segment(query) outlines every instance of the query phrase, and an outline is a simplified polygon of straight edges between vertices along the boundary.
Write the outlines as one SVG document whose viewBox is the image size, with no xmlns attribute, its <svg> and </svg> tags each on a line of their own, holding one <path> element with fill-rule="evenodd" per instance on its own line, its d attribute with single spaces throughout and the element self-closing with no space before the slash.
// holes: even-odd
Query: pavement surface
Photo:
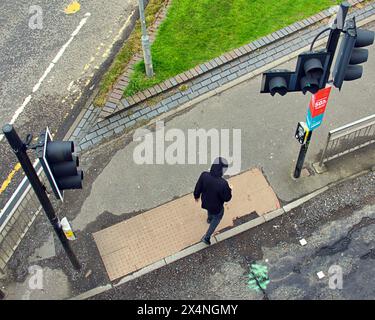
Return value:
<svg viewBox="0 0 375 320">
<path fill-rule="evenodd" d="M 131 299 L 140 298 L 254 298 L 291 297 L 316 298 L 333 294 L 325 283 L 316 281 L 316 272 L 323 271 L 327 276 L 329 263 L 334 263 L 343 252 L 351 262 L 341 261 L 345 276 L 355 288 L 361 288 L 370 280 L 366 278 L 373 265 L 373 241 L 371 233 L 375 192 L 373 173 L 343 184 L 279 219 L 224 242 L 117 288 L 102 297 Z M 59 215 L 69 217 L 78 239 L 72 245 L 83 265 L 81 273 L 73 271 L 56 239 L 49 245 L 52 232 L 44 216 L 39 216 L 10 262 L 8 277 L 1 282 L 6 292 L 15 292 L 16 284 L 28 292 L 29 266 L 37 264 L 60 280 L 69 284 L 56 294 L 56 288 L 45 288 L 46 295 L 53 289 L 55 298 L 67 298 L 110 282 L 92 234 L 191 192 L 200 173 L 208 168 L 208 163 L 176 165 L 136 165 L 132 156 L 139 142 L 134 141 L 131 132 L 80 155 L 81 164 L 85 172 L 84 189 L 77 192 L 66 192 L 65 205 L 60 208 Z M 306 162 L 307 175 L 297 181 L 291 177 L 300 145 L 293 139 L 297 122 L 305 119 L 309 98 L 300 94 L 289 94 L 283 98 L 259 94 L 261 77 L 254 78 L 166 119 L 165 130 L 178 128 L 187 135 L 188 129 L 241 129 L 241 172 L 256 167 L 260 168 L 282 205 L 329 184 L 374 166 L 375 150 L 374 145 L 331 162 L 326 173 L 318 175 L 311 168 L 311 163 L 317 160 L 326 140 L 328 131 L 373 113 L 374 94 L 372 81 L 375 77 L 375 48 L 371 47 L 363 78 L 359 81 L 345 84 L 341 93 L 335 90 L 331 95 L 324 123 L 314 134 Z M 363 290 L 337 293 L 337 297 L 374 298 L 373 285 Z M 248 288 L 249 272 L 253 277 L 263 273 L 264 284 L 270 292 Z M 308 244 L 300 253 L 298 240 L 304 237 Z M 268 283 L 264 272 L 272 279 L 281 280 Z M 294 60 L 282 66 L 293 68 Z M 39 293 L 33 290 L 28 297 L 32 298 Z"/>
<path fill-rule="evenodd" d="M 124 28 L 130 27 L 130 18 L 137 7 L 137 0 L 113 0 L 110 5 L 100 0 L 80 0 L 80 11 L 67 15 L 64 10 L 72 1 L 68 0 L 58 1 L 37 0 L 32 2 L 23 0 L 21 1 L 2 1 L 0 5 L 1 14 L 0 21 L 2 31 L 0 37 L 0 56 L 2 62 L 0 68 L 0 126 L 12 121 L 23 139 L 29 132 L 37 136 L 48 125 L 56 137 L 63 137 L 92 92 L 117 48 L 117 41 L 124 37 Z M 0 175 L 0 186 L 12 171 L 16 162 L 5 139 L 0 136 L 0 160 L 1 164 Z M 4 204 L 14 190 L 21 178 L 19 171 L 9 186 L 0 196 L 0 207 Z M 41 29 L 34 27 L 39 20 Z"/>
<path fill-rule="evenodd" d="M 200 242 L 208 227 L 206 223 L 207 217 L 206 211 L 200 208 L 201 202 L 196 203 L 192 193 L 177 199 L 93 234 L 96 243 L 107 271 L 109 277 L 112 281 L 143 268 L 167 257 L 171 256 L 192 245 Z M 248 217 L 253 213 L 256 217 L 281 208 L 276 196 L 259 169 L 253 169 L 235 176 L 228 180 L 233 189 L 233 195 L 231 201 L 225 204 L 225 214 L 216 230 L 218 232 L 234 226 L 236 220 Z"/>
</svg>

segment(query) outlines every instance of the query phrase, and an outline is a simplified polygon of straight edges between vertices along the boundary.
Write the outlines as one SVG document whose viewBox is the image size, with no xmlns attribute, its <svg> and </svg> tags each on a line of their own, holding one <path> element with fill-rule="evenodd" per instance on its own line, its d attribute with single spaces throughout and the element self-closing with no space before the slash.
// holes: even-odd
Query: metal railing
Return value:
<svg viewBox="0 0 375 320">
<path fill-rule="evenodd" d="M 369 145 L 375 142 L 375 114 L 357 121 L 351 123 L 339 128 L 329 132 L 327 142 L 321 157 L 319 164 L 320 167 L 322 167 L 324 163 L 331 160 L 359 149 Z"/>
<path fill-rule="evenodd" d="M 25 177 L 12 196 L 0 213 L 0 274 L 4 274 L 6 266 L 18 246 L 35 219 L 42 209 L 36 195 L 26 177 Z M 34 166 L 41 180 L 46 184 L 46 178 L 39 162 L 40 161 L 35 161 Z"/>
</svg>

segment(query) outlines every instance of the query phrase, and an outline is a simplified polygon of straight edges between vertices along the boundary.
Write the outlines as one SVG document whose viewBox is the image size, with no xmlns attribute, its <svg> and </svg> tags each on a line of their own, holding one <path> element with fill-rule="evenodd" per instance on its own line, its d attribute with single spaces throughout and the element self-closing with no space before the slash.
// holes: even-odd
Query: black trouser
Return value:
<svg viewBox="0 0 375 320">
<path fill-rule="evenodd" d="M 224 214 L 224 208 L 217 214 L 213 214 L 209 212 L 208 213 L 208 218 L 210 222 L 210 224 L 207 232 L 205 236 L 203 237 L 207 240 L 210 240 L 211 237 L 217 227 L 222 219 Z"/>
</svg>

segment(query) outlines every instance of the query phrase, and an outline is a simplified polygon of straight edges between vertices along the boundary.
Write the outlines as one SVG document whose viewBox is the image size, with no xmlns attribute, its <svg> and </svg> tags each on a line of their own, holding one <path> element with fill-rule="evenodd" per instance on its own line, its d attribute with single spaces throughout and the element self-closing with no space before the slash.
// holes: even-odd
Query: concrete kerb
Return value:
<svg viewBox="0 0 375 320">
<path fill-rule="evenodd" d="M 279 208 L 281 209 L 278 209 L 264 215 L 263 216 L 266 222 L 270 221 L 284 214 L 285 212 L 284 208 Z"/>
<path fill-rule="evenodd" d="M 329 188 L 330 187 L 326 186 L 311 193 L 303 197 L 288 204 L 283 207 L 284 212 L 286 213 L 297 207 L 306 202 L 310 200 L 320 194 L 328 190 Z"/>
<path fill-rule="evenodd" d="M 130 281 L 140 277 L 151 272 L 156 270 L 162 267 L 167 265 L 164 258 L 139 270 L 123 278 L 117 283 L 112 286 L 115 287 L 116 287 Z"/>
<path fill-rule="evenodd" d="M 366 174 L 370 173 L 371 171 L 375 171 L 375 170 L 371 169 L 364 170 L 351 176 L 347 177 L 335 182 L 330 183 L 327 187 L 330 189 L 344 182 L 349 181 Z"/>
<path fill-rule="evenodd" d="M 330 184 L 286 205 L 281 208 L 268 213 L 262 216 L 256 218 L 238 226 L 234 227 L 215 236 L 211 240 L 212 245 L 214 245 L 249 230 L 271 221 L 296 208 L 309 201 L 320 194 L 346 181 L 351 180 L 375 170 L 375 166 L 372 170 L 365 170 L 353 175 Z M 122 278 L 117 284 L 109 284 L 95 288 L 79 295 L 69 299 L 70 300 L 78 300 L 87 299 L 133 280 L 153 271 L 177 261 L 185 257 L 210 247 L 202 243 L 197 243 L 177 253 L 160 260 L 150 265 Z"/>
<path fill-rule="evenodd" d="M 87 291 L 79 295 L 69 299 L 70 300 L 84 300 L 91 297 L 99 294 L 109 290 L 113 288 L 114 287 L 110 284 L 107 284 L 107 285 L 94 288 L 94 289 Z"/>
<path fill-rule="evenodd" d="M 246 231 L 247 231 L 266 222 L 264 216 L 260 216 L 248 222 L 242 224 L 227 231 L 220 233 L 214 237 L 218 243 L 219 242 L 226 240 Z"/>
<path fill-rule="evenodd" d="M 209 247 L 205 244 L 201 242 L 200 242 L 185 249 L 177 253 L 165 258 L 166 264 L 169 264 L 181 259 L 185 257 L 200 251 Z M 217 237 L 212 237 L 211 241 L 211 245 L 213 245 L 217 243 L 218 242 L 216 238 Z"/>
</svg>

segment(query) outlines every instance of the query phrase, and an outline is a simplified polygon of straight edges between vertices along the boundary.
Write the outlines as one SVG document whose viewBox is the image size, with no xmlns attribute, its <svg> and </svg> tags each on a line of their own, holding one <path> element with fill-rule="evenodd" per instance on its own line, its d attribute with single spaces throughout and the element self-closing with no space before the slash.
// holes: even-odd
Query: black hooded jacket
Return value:
<svg viewBox="0 0 375 320">
<path fill-rule="evenodd" d="M 200 176 L 195 187 L 194 194 L 194 198 L 198 200 L 201 195 L 202 203 L 202 207 L 212 214 L 219 214 L 223 208 L 224 202 L 229 202 L 232 197 L 232 193 L 227 181 L 223 177 L 223 169 L 227 167 L 222 161 L 216 161 L 212 164 L 210 172 L 203 172 Z"/>
</svg>

